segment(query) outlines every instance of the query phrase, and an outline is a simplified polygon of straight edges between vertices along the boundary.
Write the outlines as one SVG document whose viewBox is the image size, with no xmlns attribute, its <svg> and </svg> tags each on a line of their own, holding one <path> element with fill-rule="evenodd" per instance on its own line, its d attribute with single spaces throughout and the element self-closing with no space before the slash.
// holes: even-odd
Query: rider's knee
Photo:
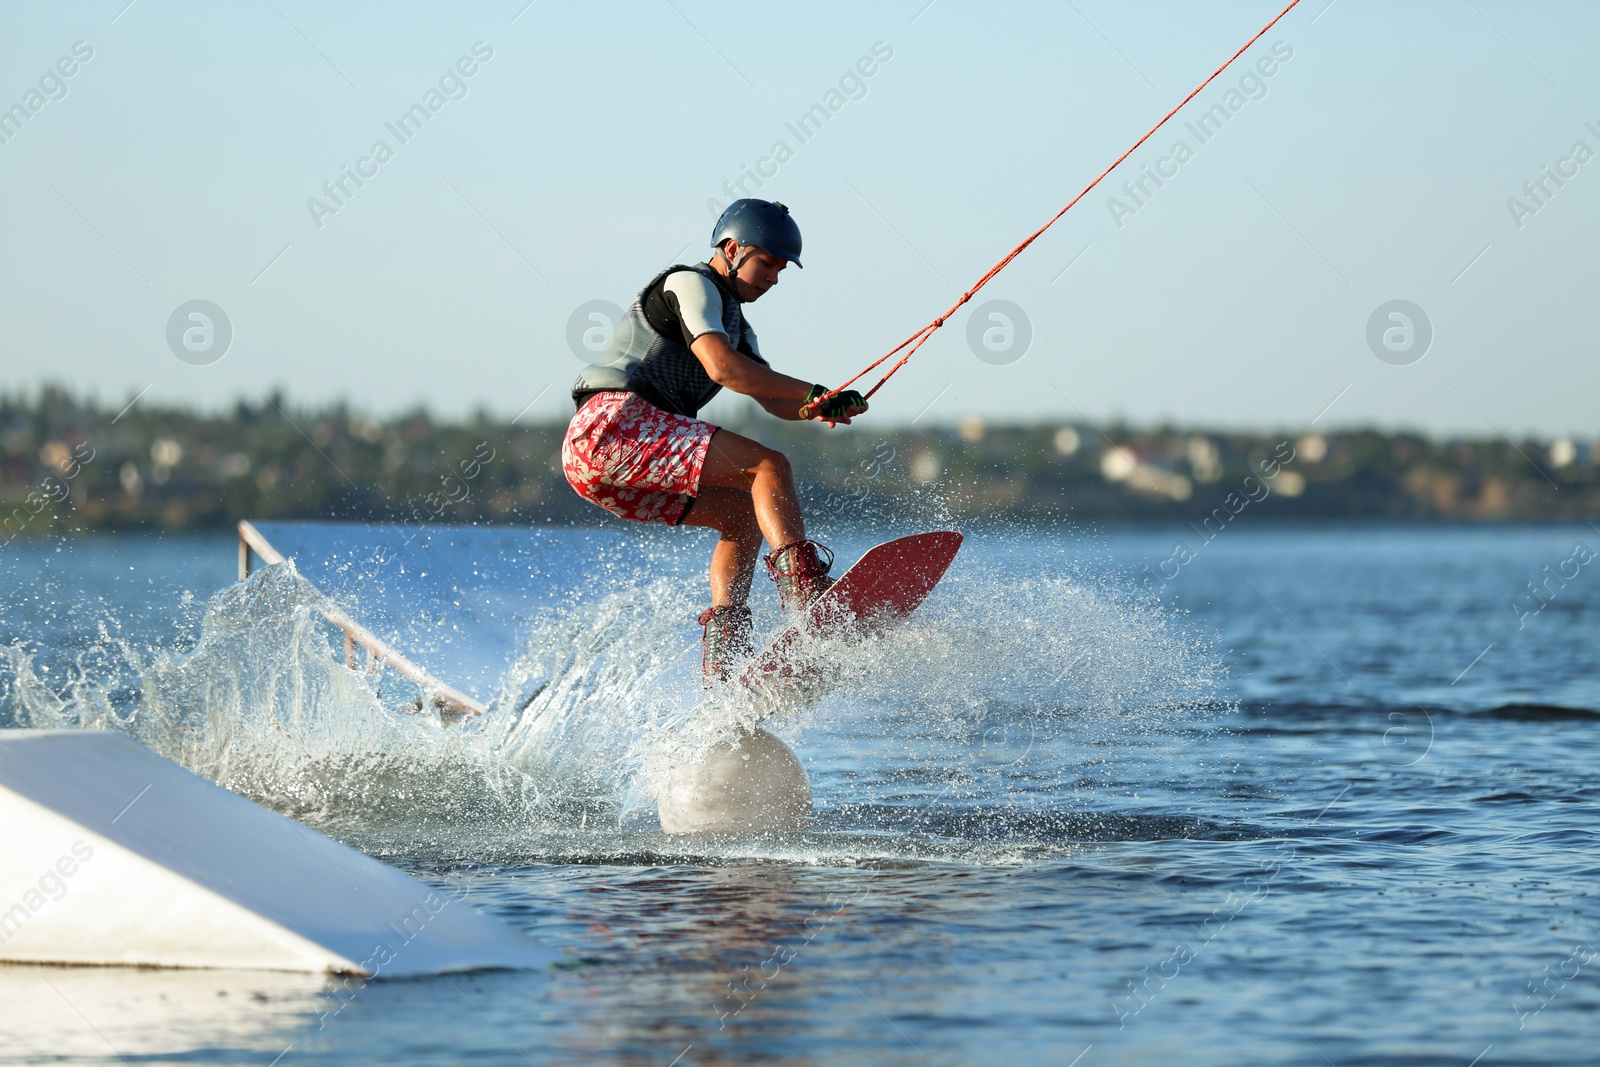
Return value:
<svg viewBox="0 0 1600 1067">
<path fill-rule="evenodd" d="M 790 462 L 783 453 L 770 449 L 764 449 L 764 454 L 757 465 L 757 471 L 768 473 L 780 479 L 787 479 L 792 476 L 792 470 Z"/>
</svg>

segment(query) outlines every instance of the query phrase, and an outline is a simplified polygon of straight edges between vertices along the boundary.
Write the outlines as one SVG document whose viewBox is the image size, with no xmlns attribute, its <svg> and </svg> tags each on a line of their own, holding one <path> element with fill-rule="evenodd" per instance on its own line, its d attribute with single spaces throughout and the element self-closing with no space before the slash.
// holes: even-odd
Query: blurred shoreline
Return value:
<svg viewBox="0 0 1600 1067">
<path fill-rule="evenodd" d="M 941 426 L 874 426 L 869 420 L 833 433 L 756 414 L 752 406 L 719 423 L 787 452 L 793 462 L 812 521 L 1164 522 L 1187 522 L 1203 537 L 1238 519 L 1488 522 L 1586 520 L 1600 513 L 1600 443 L 1567 439 L 1431 438 L 1419 434 L 1357 430 L 1291 435 L 1065 422 L 987 425 L 973 417 Z M 242 517 L 424 522 L 597 525 L 607 517 L 574 495 L 561 476 L 558 455 L 564 423 L 513 424 L 486 416 L 442 422 L 419 410 L 378 421 L 338 404 L 306 408 L 277 394 L 218 415 L 142 401 L 118 409 L 48 387 L 34 395 L 0 395 L 0 541 L 80 530 L 194 530 L 231 528 Z"/>
</svg>

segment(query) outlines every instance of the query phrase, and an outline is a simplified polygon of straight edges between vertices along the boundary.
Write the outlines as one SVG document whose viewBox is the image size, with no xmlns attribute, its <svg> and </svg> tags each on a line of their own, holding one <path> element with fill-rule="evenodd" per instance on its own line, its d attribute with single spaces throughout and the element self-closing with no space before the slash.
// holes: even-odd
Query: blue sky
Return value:
<svg viewBox="0 0 1600 1067">
<path fill-rule="evenodd" d="M 674 0 L 579 4 L 328 5 L 282 0 L 217 5 L 115 0 L 0 10 L 0 107 L 38 105 L 0 145 L 7 255 L 0 262 L 4 384 L 64 381 L 113 403 L 138 394 L 210 407 L 278 388 L 304 403 L 339 398 L 380 415 L 420 403 L 448 416 L 483 407 L 504 416 L 563 418 L 578 359 L 567 342 L 573 312 L 592 300 L 626 304 L 651 273 L 681 256 L 702 256 L 723 185 L 758 167 L 768 176 L 745 189 L 790 203 L 806 234 L 806 265 L 748 311 L 775 366 L 834 385 L 939 313 L 1009 247 L 1051 215 L 1282 7 L 1280 0 L 975 4 L 956 0 L 782 6 Z M 1306 0 L 980 295 L 1021 307 L 1032 338 L 1025 352 L 974 353 L 965 309 L 878 395 L 871 418 L 1170 422 L 1236 428 L 1410 427 L 1440 433 L 1596 436 L 1593 316 L 1600 159 L 1577 161 L 1576 141 L 1600 153 L 1600 4 L 1574 2 Z M 166 331 L 175 308 L 199 298 L 223 308 L 234 333 L 225 356 L 204 366 L 175 357 Z M 1422 358 L 1379 359 L 1368 341 L 1368 320 L 1393 299 L 1422 308 L 1433 337 Z M 403 142 L 387 127 L 433 89 L 437 110 Z M 1186 125 L 1219 103 L 1229 116 L 1204 142 Z M 359 166 L 370 175 L 332 201 L 322 187 Z M 802 141 L 791 126 L 819 103 L 829 117 Z M 1168 174 L 1132 200 L 1121 189 L 1148 169 Z M 1273 71 L 1224 98 L 1263 59 Z"/>
</svg>

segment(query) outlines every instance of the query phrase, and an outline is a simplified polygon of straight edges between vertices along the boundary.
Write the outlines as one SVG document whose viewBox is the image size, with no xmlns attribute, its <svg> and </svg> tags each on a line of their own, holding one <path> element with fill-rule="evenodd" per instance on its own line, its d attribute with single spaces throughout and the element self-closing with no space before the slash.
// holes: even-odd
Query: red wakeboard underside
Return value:
<svg viewBox="0 0 1600 1067">
<path fill-rule="evenodd" d="M 811 670 L 802 662 L 796 663 L 792 654 L 807 635 L 843 628 L 850 636 L 862 637 L 886 631 L 911 614 L 937 585 L 958 551 L 963 539 L 961 533 L 946 531 L 912 535 L 881 544 L 868 551 L 752 661 L 739 678 L 739 684 L 756 691 L 775 681 L 804 681 Z"/>
</svg>

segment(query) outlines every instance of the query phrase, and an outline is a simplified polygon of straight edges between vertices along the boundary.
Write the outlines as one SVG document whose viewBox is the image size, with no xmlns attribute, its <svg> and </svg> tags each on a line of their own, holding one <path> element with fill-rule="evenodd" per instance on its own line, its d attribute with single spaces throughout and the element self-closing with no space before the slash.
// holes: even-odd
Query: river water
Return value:
<svg viewBox="0 0 1600 1067">
<path fill-rule="evenodd" d="M 319 594 L 285 566 L 236 584 L 231 536 L 107 537 L 8 544 L 0 564 L 0 726 L 122 729 L 210 778 L 383 859 L 565 951 L 569 962 L 552 970 L 359 983 L 292 975 L 0 966 L 0 1062 L 835 1064 L 1571 1064 L 1600 1058 L 1600 931 L 1594 924 L 1600 709 L 1595 528 L 1230 527 L 1208 542 L 1189 528 L 974 532 L 936 596 L 893 638 L 843 656 L 841 689 L 773 725 L 807 764 L 818 806 L 812 833 L 785 838 L 682 843 L 659 834 L 652 792 L 685 727 L 651 692 L 694 641 L 707 546 L 696 533 L 650 534 L 592 577 L 593 595 L 531 622 L 490 714 L 455 728 L 409 713 L 393 691 L 337 664 L 338 642 L 316 615 Z M 837 537 L 842 559 L 856 554 L 895 529 Z M 770 590 L 757 588 L 758 620 L 774 626 Z M 566 567 L 586 567 L 580 530 Z"/>
</svg>

